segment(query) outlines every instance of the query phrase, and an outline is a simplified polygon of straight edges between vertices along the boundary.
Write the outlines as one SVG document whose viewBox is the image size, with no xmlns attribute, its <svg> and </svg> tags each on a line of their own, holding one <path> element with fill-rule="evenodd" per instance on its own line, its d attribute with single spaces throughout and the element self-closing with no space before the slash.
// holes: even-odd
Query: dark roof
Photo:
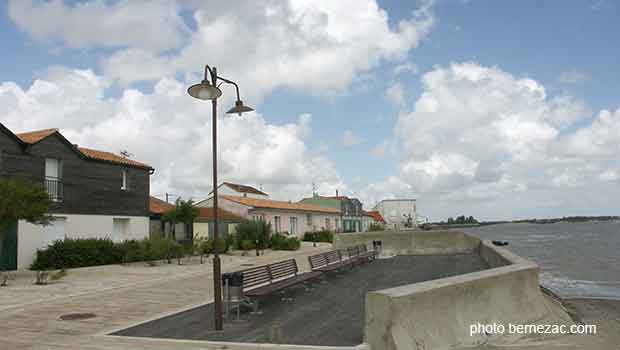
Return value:
<svg viewBox="0 0 620 350">
<path fill-rule="evenodd" d="M 149 209 L 151 214 L 163 214 L 168 211 L 175 208 L 175 205 L 171 204 L 152 196 L 150 196 L 149 201 Z"/>
<path fill-rule="evenodd" d="M 225 185 L 237 192 L 242 193 L 248 193 L 261 195 L 268 196 L 267 194 L 251 186 L 244 185 L 231 183 L 229 182 L 223 182 L 223 185 Z"/>
<path fill-rule="evenodd" d="M 7 128 L 1 123 L 0 124 L 0 131 L 4 132 L 7 135 L 21 145 L 24 145 L 24 142 L 18 137 L 10 130 Z"/>
<path fill-rule="evenodd" d="M 88 159 L 135 167 L 152 170 L 153 168 L 146 164 L 109 152 L 74 146 L 55 128 L 47 129 L 15 134 L 16 137 L 26 144 L 35 144 L 52 135 L 57 134 L 67 145 L 71 147 L 81 156 Z"/>
</svg>

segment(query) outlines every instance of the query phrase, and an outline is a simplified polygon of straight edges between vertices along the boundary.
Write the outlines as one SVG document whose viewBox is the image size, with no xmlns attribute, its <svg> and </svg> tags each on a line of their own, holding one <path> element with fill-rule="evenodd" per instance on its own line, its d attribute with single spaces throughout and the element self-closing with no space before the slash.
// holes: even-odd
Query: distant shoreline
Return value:
<svg viewBox="0 0 620 350">
<path fill-rule="evenodd" d="M 571 217 L 556 218 L 542 219 L 529 219 L 498 221 L 484 221 L 473 224 L 458 224 L 436 223 L 424 224 L 434 228 L 459 228 L 476 227 L 492 225 L 505 224 L 529 223 L 534 224 L 572 223 L 595 222 L 620 222 L 620 216 L 594 216 L 590 217 L 576 216 Z"/>
</svg>

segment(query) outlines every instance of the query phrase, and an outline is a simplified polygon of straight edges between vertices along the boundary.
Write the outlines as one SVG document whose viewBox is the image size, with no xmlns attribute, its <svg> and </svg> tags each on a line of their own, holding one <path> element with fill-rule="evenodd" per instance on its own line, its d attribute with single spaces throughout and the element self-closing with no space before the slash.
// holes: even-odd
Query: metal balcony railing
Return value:
<svg viewBox="0 0 620 350">
<path fill-rule="evenodd" d="M 44 180 L 44 185 L 50 199 L 55 202 L 62 202 L 64 192 L 62 180 L 58 178 L 46 177 Z"/>
</svg>

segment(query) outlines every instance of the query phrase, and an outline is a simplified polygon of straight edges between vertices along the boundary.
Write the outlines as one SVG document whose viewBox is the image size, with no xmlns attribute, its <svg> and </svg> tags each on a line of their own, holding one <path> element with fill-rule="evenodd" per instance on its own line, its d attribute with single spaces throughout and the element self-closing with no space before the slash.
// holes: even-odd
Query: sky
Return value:
<svg viewBox="0 0 620 350">
<path fill-rule="evenodd" d="M 200 200 L 211 190 L 211 103 L 193 99 L 186 92 L 187 87 L 201 80 L 205 63 L 217 68 L 220 75 L 238 82 L 242 100 L 256 111 L 236 117 L 223 113 L 234 104 L 235 90 L 225 85 L 219 102 L 218 151 L 219 180 L 258 186 L 275 199 L 296 201 L 311 195 L 314 187 L 321 195 L 341 194 L 359 198 L 368 211 L 381 199 L 416 198 L 419 215 L 436 221 L 460 214 L 490 220 L 581 215 L 619 215 L 620 201 L 620 24 L 620 4 L 612 0 L 554 1 L 427 0 L 421 1 L 374 0 L 158 1 L 59 1 L 11 0 L 0 3 L 0 122 L 15 132 L 57 127 L 73 144 L 115 152 L 127 149 L 135 159 L 152 165 L 151 194 L 162 198 L 165 193 Z"/>
</svg>

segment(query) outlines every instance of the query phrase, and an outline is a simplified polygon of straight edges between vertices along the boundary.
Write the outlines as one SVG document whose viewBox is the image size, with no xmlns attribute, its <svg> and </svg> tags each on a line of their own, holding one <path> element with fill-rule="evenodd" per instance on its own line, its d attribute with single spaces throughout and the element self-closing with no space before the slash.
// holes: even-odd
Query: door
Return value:
<svg viewBox="0 0 620 350">
<path fill-rule="evenodd" d="M 9 270 L 17 270 L 17 221 L 14 221 L 6 226 L 0 234 L 0 271 Z"/>
<path fill-rule="evenodd" d="M 52 243 L 57 240 L 65 240 L 65 225 L 66 219 L 57 217 L 50 223 L 52 224 L 43 227 L 43 236 L 42 243 L 40 248 L 45 248 Z"/>
<path fill-rule="evenodd" d="M 129 219 L 123 218 L 114 218 L 113 220 L 113 224 L 112 241 L 116 242 L 120 242 L 123 241 L 127 234 L 129 225 Z"/>
</svg>

